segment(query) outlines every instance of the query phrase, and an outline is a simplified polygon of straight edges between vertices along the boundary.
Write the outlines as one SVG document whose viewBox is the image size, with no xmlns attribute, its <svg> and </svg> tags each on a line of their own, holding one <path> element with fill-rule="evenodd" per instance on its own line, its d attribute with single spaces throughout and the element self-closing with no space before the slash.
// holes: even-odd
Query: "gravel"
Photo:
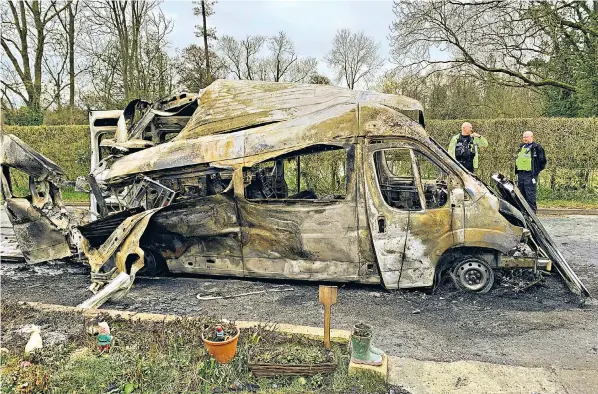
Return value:
<svg viewBox="0 0 598 394">
<path fill-rule="evenodd" d="M 513 284 L 518 277 L 497 275 L 496 287 L 488 294 L 471 294 L 458 291 L 448 280 L 434 291 L 402 291 L 386 292 L 381 286 L 339 285 L 338 303 L 332 307 L 332 328 L 349 329 L 359 320 L 374 325 L 374 344 L 393 355 L 439 361 L 473 360 L 525 366 L 552 366 L 568 368 L 590 369 L 598 365 L 598 308 L 583 303 L 570 293 L 556 273 L 519 293 Z M 323 307 L 318 302 L 318 283 L 283 281 L 244 280 L 210 277 L 171 277 L 155 278 L 139 277 L 127 296 L 119 301 L 107 303 L 104 308 L 132 311 L 192 315 L 206 314 L 221 318 L 323 326 Z M 32 266 L 4 262 L 0 267 L 2 299 L 76 305 L 90 296 L 88 269 L 60 262 Z M 544 224 L 582 280 L 593 294 L 598 293 L 598 220 L 591 216 L 542 217 Z M 295 291 L 275 292 L 237 298 L 199 301 L 195 295 L 215 291 L 233 294 L 272 289 L 282 284 L 290 286 Z"/>
</svg>

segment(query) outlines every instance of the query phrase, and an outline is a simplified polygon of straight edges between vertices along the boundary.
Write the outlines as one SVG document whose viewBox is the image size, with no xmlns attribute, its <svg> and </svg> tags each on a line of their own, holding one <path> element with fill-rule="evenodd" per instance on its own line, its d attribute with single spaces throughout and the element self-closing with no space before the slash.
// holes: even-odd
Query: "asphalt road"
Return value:
<svg viewBox="0 0 598 394">
<path fill-rule="evenodd" d="M 520 283 L 519 276 L 502 278 L 489 294 L 482 295 L 457 292 L 451 283 L 447 283 L 434 293 L 417 291 L 386 292 L 379 286 L 344 286 L 339 289 L 338 303 L 333 306 L 332 327 L 348 329 L 359 320 L 375 325 L 375 343 L 393 355 L 425 360 L 451 361 L 456 360 L 472 360 L 533 367 L 555 367 L 585 370 L 595 369 L 598 364 L 598 307 L 580 304 L 555 275 L 538 284 L 520 293 L 515 292 L 513 286 Z M 139 278 L 129 293 L 123 300 L 106 304 L 105 308 L 135 311 L 184 314 L 189 315 L 208 314 L 230 319 L 313 325 L 322 325 L 323 311 L 318 301 L 318 288 L 316 283 L 244 280 L 198 277 Z M 76 305 L 91 295 L 87 290 L 89 280 L 87 268 L 59 262 L 34 266 L 4 263 L 0 266 L 2 301 L 34 301 L 67 305 Z M 567 259 L 593 294 L 598 294 L 598 221 L 595 216 L 568 216 L 564 217 L 544 217 L 542 221 L 560 246 Z M 228 294 L 277 289 L 284 284 L 292 287 L 294 291 L 276 292 L 230 299 L 199 301 L 195 295 L 212 291 Z"/>
</svg>

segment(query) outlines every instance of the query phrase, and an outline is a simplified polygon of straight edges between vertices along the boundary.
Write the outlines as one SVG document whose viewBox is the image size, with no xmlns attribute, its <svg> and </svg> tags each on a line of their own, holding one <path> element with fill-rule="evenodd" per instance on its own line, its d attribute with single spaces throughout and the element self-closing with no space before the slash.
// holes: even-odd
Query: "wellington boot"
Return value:
<svg viewBox="0 0 598 394">
<path fill-rule="evenodd" d="M 354 325 L 353 329 L 353 333 L 354 335 L 363 336 L 368 336 L 366 335 L 372 336 L 372 326 L 364 323 L 358 323 Z M 370 351 L 377 354 L 382 355 L 386 353 L 382 350 L 378 348 L 373 345 L 370 345 Z"/>
<path fill-rule="evenodd" d="M 357 364 L 361 364 L 378 366 L 382 364 L 382 355 L 375 353 L 370 350 L 371 336 L 358 336 L 354 334 L 351 337 L 351 345 L 352 349 L 351 354 L 351 361 Z"/>
<path fill-rule="evenodd" d="M 386 353 L 383 350 L 378 348 L 373 345 L 370 344 L 370 351 L 373 353 L 380 355 L 384 355 Z M 351 348 L 351 345 L 349 345 L 349 348 Z"/>
<path fill-rule="evenodd" d="M 382 350 L 372 345 L 370 345 L 370 350 L 371 352 L 382 356 L 383 355 L 386 353 Z"/>
</svg>

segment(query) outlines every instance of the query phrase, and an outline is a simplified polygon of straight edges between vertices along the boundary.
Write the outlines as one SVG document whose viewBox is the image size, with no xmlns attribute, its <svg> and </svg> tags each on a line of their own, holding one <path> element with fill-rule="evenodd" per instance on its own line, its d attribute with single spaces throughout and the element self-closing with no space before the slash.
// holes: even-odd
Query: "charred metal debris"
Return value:
<svg viewBox="0 0 598 394">
<path fill-rule="evenodd" d="M 403 96 L 357 91 L 322 85 L 218 80 L 197 95 L 184 93 L 155 103 L 134 100 L 122 111 L 90 111 L 91 169 L 87 182 L 76 182 L 91 191 L 91 222 L 82 222 L 67 213 L 59 191 L 65 175 L 56 164 L 32 150 L 14 135 L 2 135 L 2 196 L 25 259 L 32 263 L 82 254 L 91 268 L 93 297 L 81 306 L 96 308 L 111 297 L 125 295 L 137 273 L 154 275 L 166 271 L 232 276 L 378 283 L 389 289 L 435 286 L 440 275 L 448 270 L 458 286 L 469 291 L 489 291 L 494 281 L 493 269 L 524 268 L 549 271 L 554 265 L 573 291 L 582 296 L 590 295 L 512 183 L 500 175 L 495 176 L 499 195 L 460 166 L 424 130 L 423 107 L 416 101 Z M 10 178 L 16 169 L 29 177 L 29 195 L 14 197 Z"/>
</svg>

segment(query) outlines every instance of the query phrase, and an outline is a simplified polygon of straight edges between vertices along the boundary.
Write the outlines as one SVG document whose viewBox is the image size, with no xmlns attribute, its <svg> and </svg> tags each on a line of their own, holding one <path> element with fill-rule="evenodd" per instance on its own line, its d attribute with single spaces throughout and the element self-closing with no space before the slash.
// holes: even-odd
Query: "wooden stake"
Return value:
<svg viewBox="0 0 598 394">
<path fill-rule="evenodd" d="M 337 302 L 337 292 L 338 288 L 335 286 L 325 286 L 321 285 L 319 288 L 319 302 L 324 305 L 324 347 L 329 350 L 331 345 L 330 346 L 331 312 L 331 306 Z"/>
</svg>

